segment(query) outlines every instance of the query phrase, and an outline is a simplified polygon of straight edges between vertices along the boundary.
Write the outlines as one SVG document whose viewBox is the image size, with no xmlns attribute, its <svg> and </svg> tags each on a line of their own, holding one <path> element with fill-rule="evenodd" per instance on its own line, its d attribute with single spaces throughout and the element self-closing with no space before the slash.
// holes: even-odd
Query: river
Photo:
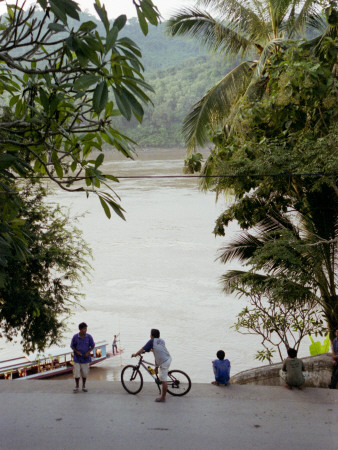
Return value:
<svg viewBox="0 0 338 450">
<path fill-rule="evenodd" d="M 72 194 L 57 190 L 49 199 L 71 209 L 71 214 L 79 219 L 78 227 L 82 229 L 86 240 L 93 249 L 91 280 L 84 283 L 83 291 L 87 297 L 81 302 L 85 309 L 75 308 L 67 321 L 69 329 L 64 338 L 64 345 L 68 347 L 71 336 L 76 332 L 78 323 L 84 320 L 88 325 L 88 331 L 96 341 L 105 340 L 111 342 L 114 334 L 120 333 L 120 344 L 124 351 L 122 357 L 108 360 L 93 368 L 90 377 L 103 380 L 118 380 L 121 366 L 132 362 L 130 355 L 147 342 L 151 328 L 158 328 L 173 358 L 172 368 L 185 370 L 195 382 L 210 382 L 212 378 L 211 362 L 218 350 L 223 349 L 231 363 L 231 374 L 260 365 L 254 356 L 259 347 L 259 337 L 238 334 L 232 327 L 236 316 L 246 302 L 222 293 L 219 278 L 227 267 L 239 268 L 235 265 L 225 266 L 216 261 L 217 251 L 224 243 L 224 238 L 215 238 L 212 233 L 214 221 L 225 206 L 225 199 L 216 203 L 214 193 L 202 193 L 198 188 L 196 178 L 155 178 L 149 179 L 122 179 L 115 187 L 126 213 L 126 222 L 115 215 L 108 221 L 97 198 L 91 195 L 88 199 L 81 193 Z M 184 150 L 142 150 L 134 162 L 112 154 L 105 161 L 105 170 L 117 176 L 164 175 L 182 175 Z M 20 344 L 9 344 L 0 341 L 0 359 L 21 355 Z M 237 230 L 233 225 L 231 232 L 236 234 Z"/>
</svg>

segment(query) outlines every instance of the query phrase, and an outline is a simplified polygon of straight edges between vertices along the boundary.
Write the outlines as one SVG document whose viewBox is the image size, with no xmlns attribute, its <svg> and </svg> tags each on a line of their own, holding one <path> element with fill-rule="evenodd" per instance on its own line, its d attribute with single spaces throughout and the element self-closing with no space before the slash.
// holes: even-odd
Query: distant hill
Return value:
<svg viewBox="0 0 338 450">
<path fill-rule="evenodd" d="M 169 38 L 165 32 L 165 22 L 156 27 L 150 26 L 148 35 L 144 36 L 140 29 L 137 19 L 132 18 L 123 29 L 121 34 L 129 37 L 139 46 L 142 53 L 142 63 L 145 69 L 145 80 L 155 89 L 155 94 L 150 93 L 150 97 L 154 103 L 154 107 L 150 105 L 145 107 L 144 121 L 140 125 L 134 118 L 129 122 L 123 118 L 114 118 L 114 125 L 143 147 L 171 147 L 184 145 L 181 129 L 184 118 L 188 113 L 191 107 L 195 103 L 218 81 L 235 65 L 226 62 L 221 56 L 212 56 L 192 40 L 185 38 Z M 91 20 L 97 22 L 99 31 L 104 34 L 103 26 L 94 17 L 84 13 L 82 17 L 82 21 Z"/>
<path fill-rule="evenodd" d="M 132 19 L 124 29 L 124 33 L 138 44 L 142 52 L 142 59 L 145 69 L 146 81 L 155 89 L 155 94 L 150 96 L 155 106 L 146 107 L 144 119 L 141 125 L 135 119 L 129 122 L 123 119 L 116 119 L 116 125 L 141 146 L 150 147 L 160 147 L 183 146 L 183 139 L 181 133 L 181 129 L 184 118 L 188 113 L 191 107 L 195 103 L 218 81 L 234 66 L 234 62 L 230 63 L 225 61 L 221 56 L 212 56 L 189 39 L 168 37 L 165 33 L 165 22 L 156 27 L 150 27 L 147 37 L 142 34 L 136 19 Z"/>
<path fill-rule="evenodd" d="M 144 36 L 140 29 L 137 19 L 132 18 L 123 29 L 121 34 L 129 37 L 139 46 L 142 53 L 142 63 L 145 69 L 145 80 L 155 89 L 155 94 L 149 93 L 154 105 L 145 106 L 144 122 L 140 124 L 135 120 L 128 121 L 121 117 L 114 118 L 114 125 L 143 147 L 162 147 L 183 146 L 183 139 L 181 133 L 182 124 L 192 105 L 197 101 L 218 81 L 233 67 L 220 56 L 211 56 L 206 51 L 191 40 L 184 38 L 170 38 L 165 33 L 165 23 L 161 23 L 158 27 L 150 26 L 148 35 Z M 90 20 L 97 23 L 99 33 L 105 35 L 103 24 L 93 16 L 85 12 L 80 14 L 82 23 Z M 78 28 L 79 24 L 74 19 L 69 19 L 69 27 Z M 37 10 L 36 15 L 37 19 L 42 18 L 42 12 Z M 14 55 L 19 55 L 23 49 L 14 50 Z M 0 104 L 7 103 L 7 98 L 0 99 Z"/>
</svg>

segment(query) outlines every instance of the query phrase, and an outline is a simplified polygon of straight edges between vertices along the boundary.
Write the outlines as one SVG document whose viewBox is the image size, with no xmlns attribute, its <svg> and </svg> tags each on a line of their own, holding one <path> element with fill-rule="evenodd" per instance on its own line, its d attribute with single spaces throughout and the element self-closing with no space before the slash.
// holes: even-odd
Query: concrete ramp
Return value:
<svg viewBox="0 0 338 450">
<path fill-rule="evenodd" d="M 126 393 L 119 382 L 88 381 L 88 393 L 73 394 L 73 381 L 59 381 L 54 379 L 37 381 L 21 380 L 0 382 L 0 450 L 38 449 L 59 450 L 90 449 L 139 450 L 214 450 L 231 449 L 246 450 L 257 449 L 278 450 L 317 449 L 334 450 L 338 449 L 338 391 L 325 389 L 309 388 L 301 391 L 269 386 L 233 385 L 219 387 L 205 384 L 193 384 L 191 392 L 182 398 L 168 396 L 166 403 L 154 403 L 158 391 L 154 383 L 146 383 L 140 394 L 133 396 Z"/>
</svg>

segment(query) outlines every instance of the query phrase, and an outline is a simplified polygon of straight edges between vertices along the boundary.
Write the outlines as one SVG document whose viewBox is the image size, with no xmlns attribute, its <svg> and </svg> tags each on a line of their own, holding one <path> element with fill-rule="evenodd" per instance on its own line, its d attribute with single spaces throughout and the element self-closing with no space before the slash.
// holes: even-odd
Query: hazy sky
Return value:
<svg viewBox="0 0 338 450">
<path fill-rule="evenodd" d="M 114 18 L 121 14 L 126 14 L 128 18 L 136 16 L 136 10 L 133 4 L 132 0 L 101 0 L 101 3 L 105 4 L 109 19 L 110 18 Z M 192 5 L 196 4 L 197 0 L 153 0 L 153 2 L 158 8 L 162 16 L 166 19 L 168 19 L 173 11 L 180 8 L 188 5 Z M 95 0 L 77 0 L 77 2 L 80 6 L 83 11 L 87 9 L 92 15 L 96 14 L 93 5 Z M 3 13 L 6 9 L 4 0 L 0 0 L 0 13 Z M 8 3 L 16 3 L 13 1 L 8 1 Z M 32 3 L 31 1 L 27 1 L 26 4 Z"/>
<path fill-rule="evenodd" d="M 114 18 L 121 14 L 126 14 L 128 18 L 131 17 L 136 16 L 136 10 L 133 4 L 132 0 L 100 0 L 105 4 L 108 15 L 110 18 Z M 192 5 L 197 2 L 193 0 L 153 0 L 153 2 L 158 8 L 162 16 L 167 19 L 174 10 L 187 5 Z M 88 9 L 90 12 L 94 12 L 93 5 L 93 0 L 78 0 L 78 4 L 80 5 L 82 10 Z"/>
</svg>

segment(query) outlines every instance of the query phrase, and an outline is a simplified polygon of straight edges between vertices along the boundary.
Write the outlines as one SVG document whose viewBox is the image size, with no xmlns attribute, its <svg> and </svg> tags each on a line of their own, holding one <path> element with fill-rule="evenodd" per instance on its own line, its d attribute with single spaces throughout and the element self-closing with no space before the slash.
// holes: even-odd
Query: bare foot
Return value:
<svg viewBox="0 0 338 450">
<path fill-rule="evenodd" d="M 160 398 L 156 398 L 155 401 L 156 402 L 165 402 L 165 399 Z"/>
<path fill-rule="evenodd" d="M 213 381 L 212 383 L 211 381 L 211 384 L 219 386 L 219 383 L 217 381 Z"/>
</svg>

